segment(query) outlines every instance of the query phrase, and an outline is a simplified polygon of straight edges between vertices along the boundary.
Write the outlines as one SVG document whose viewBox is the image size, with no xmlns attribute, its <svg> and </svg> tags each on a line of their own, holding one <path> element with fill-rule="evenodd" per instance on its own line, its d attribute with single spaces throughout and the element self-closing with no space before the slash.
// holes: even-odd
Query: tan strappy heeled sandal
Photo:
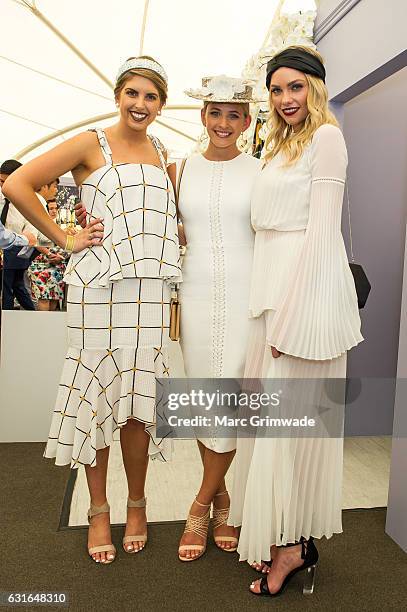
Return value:
<svg viewBox="0 0 407 612">
<path fill-rule="evenodd" d="M 93 554 L 102 552 L 109 553 L 113 553 L 113 559 L 108 559 L 106 554 L 106 561 L 102 562 L 102 564 L 108 564 L 112 563 L 115 559 L 116 555 L 116 547 L 112 544 L 107 544 L 88 548 L 89 555 L 93 560 L 98 563 L 95 559 L 93 559 Z M 100 514 L 110 512 L 110 507 L 107 502 L 101 506 L 96 506 L 92 504 L 89 509 L 87 515 L 89 525 L 92 518 Z"/>
<path fill-rule="evenodd" d="M 238 538 L 230 536 L 214 536 L 214 540 L 218 548 L 226 552 L 236 552 L 238 543 Z M 216 508 L 213 504 L 213 531 L 221 526 L 227 525 L 227 520 L 229 516 L 229 507 L 220 509 Z M 229 548 L 224 548 L 218 545 L 218 542 L 230 542 L 234 545 Z M 228 493 L 227 490 L 222 492 L 215 495 L 215 497 L 223 495 Z"/>
<path fill-rule="evenodd" d="M 188 515 L 184 531 L 184 533 L 194 533 L 202 538 L 206 541 L 203 545 L 197 544 L 180 545 L 178 551 L 180 561 L 194 561 L 201 557 L 206 552 L 206 547 L 207 537 L 210 519 L 210 504 L 207 505 L 199 503 L 195 497 L 195 503 L 202 507 L 205 507 L 209 510 L 202 516 L 197 516 L 190 514 Z M 192 557 L 187 557 L 181 553 L 189 552 L 198 550 L 199 555 Z"/>
<path fill-rule="evenodd" d="M 130 535 L 123 537 L 123 548 L 126 553 L 131 554 L 139 552 L 144 549 L 145 545 L 147 541 L 147 535 L 145 534 L 143 535 Z M 142 508 L 146 507 L 146 501 L 147 501 L 145 497 L 135 501 L 128 497 L 127 504 L 127 508 Z M 128 550 L 125 545 L 133 542 L 144 542 L 143 546 L 137 550 L 133 548 Z"/>
</svg>

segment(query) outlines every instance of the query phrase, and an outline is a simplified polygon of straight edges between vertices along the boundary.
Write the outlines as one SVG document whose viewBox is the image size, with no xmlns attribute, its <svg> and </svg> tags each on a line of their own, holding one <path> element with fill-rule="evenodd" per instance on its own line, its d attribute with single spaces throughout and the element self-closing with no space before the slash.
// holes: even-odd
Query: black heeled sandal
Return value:
<svg viewBox="0 0 407 612">
<path fill-rule="evenodd" d="M 303 565 L 291 571 L 285 578 L 279 590 L 275 593 L 270 593 L 267 581 L 267 574 L 262 578 L 260 584 L 260 592 L 256 594 L 253 590 L 249 591 L 255 595 L 274 597 L 281 595 L 293 576 L 302 571 L 305 571 L 303 586 L 303 594 L 308 595 L 312 594 L 314 590 L 316 567 L 319 557 L 318 552 L 312 537 L 307 540 L 301 536 L 300 542 L 285 545 L 288 547 L 301 544 L 301 557 L 304 561 Z"/>
</svg>

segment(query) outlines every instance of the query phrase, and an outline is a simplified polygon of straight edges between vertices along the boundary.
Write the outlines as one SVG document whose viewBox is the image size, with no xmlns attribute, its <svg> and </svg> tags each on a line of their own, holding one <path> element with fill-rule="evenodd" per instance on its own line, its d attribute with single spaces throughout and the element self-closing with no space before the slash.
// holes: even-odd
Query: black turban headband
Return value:
<svg viewBox="0 0 407 612">
<path fill-rule="evenodd" d="M 324 66 L 316 56 L 301 49 L 287 49 L 282 51 L 275 56 L 267 63 L 266 80 L 267 89 L 269 89 L 272 75 L 275 71 L 282 67 L 286 67 L 295 69 L 307 74 L 315 76 L 323 80 L 324 84 L 326 74 Z"/>
</svg>

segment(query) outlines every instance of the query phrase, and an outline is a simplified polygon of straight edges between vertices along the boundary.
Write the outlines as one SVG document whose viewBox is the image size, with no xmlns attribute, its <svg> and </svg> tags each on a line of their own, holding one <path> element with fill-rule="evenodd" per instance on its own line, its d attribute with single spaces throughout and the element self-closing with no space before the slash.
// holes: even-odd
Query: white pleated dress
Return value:
<svg viewBox="0 0 407 612">
<path fill-rule="evenodd" d="M 166 459 L 172 443 L 156 437 L 156 379 L 169 376 L 168 354 L 170 293 L 168 281 L 181 281 L 175 200 L 172 186 L 158 142 L 151 138 L 160 158 L 161 167 L 148 164 L 113 163 L 110 148 L 102 130 L 96 130 L 106 164 L 92 173 L 81 186 L 81 199 L 90 218 L 104 218 L 104 238 L 101 246 L 94 246 L 71 256 L 64 279 L 69 286 L 67 299 L 68 349 L 59 387 L 48 440 L 44 455 L 56 459 L 56 465 L 70 464 L 74 468 L 84 464 L 96 466 L 96 451 L 109 446 L 115 433 L 131 419 L 142 421 L 150 436 L 149 455 Z"/>
<path fill-rule="evenodd" d="M 181 322 L 181 342 L 186 374 L 189 378 L 243 378 L 249 331 L 248 305 L 254 241 L 254 235 L 250 219 L 250 204 L 253 185 L 262 165 L 260 160 L 242 153 L 230 161 L 210 161 L 198 153 L 187 159 L 181 182 L 179 198 L 179 209 L 183 220 L 187 243 L 187 249 L 183 264 L 183 280 L 180 292 L 182 313 Z M 216 452 L 228 452 L 236 447 L 235 437 L 221 437 L 215 427 L 206 438 L 199 438 L 203 444 Z"/>
<path fill-rule="evenodd" d="M 344 379 L 346 375 L 346 352 L 362 340 L 356 293 L 341 233 L 341 213 L 347 162 L 346 148 L 341 131 L 333 125 L 323 125 L 315 133 L 311 143 L 296 163 L 285 167 L 282 156 L 278 155 L 267 164 L 255 184 L 252 201 L 252 223 L 256 232 L 253 271 L 250 298 L 250 315 L 254 320 L 253 332 L 250 337 L 245 373 L 245 378 L 292 379 Z M 302 537 L 329 537 L 342 531 L 341 515 L 343 437 L 295 438 L 263 437 L 259 435 L 254 439 L 238 439 L 229 523 L 241 527 L 238 551 L 241 559 L 250 563 L 270 558 L 270 546 L 298 541 Z M 271 345 L 284 353 L 275 360 L 271 354 Z M 343 404 L 337 406 L 340 423 L 343 418 Z"/>
</svg>

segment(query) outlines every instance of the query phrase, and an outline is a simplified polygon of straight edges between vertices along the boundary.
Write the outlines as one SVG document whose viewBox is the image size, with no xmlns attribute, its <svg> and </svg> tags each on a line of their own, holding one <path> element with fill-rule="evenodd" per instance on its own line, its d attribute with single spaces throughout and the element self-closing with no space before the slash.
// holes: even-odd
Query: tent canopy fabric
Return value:
<svg viewBox="0 0 407 612">
<path fill-rule="evenodd" d="M 198 104 L 193 104 L 183 92 L 184 88 L 200 86 L 201 77 L 223 73 L 239 77 L 248 58 L 259 50 L 265 41 L 276 10 L 282 4 L 282 0 L 271 0 L 254 9 L 249 3 L 232 0 L 209 0 L 199 3 L 188 0 L 120 0 L 114 3 L 104 0 L 0 0 L 2 28 L 0 40 L 0 60 L 2 83 L 0 106 L 0 160 L 18 156 L 22 161 L 26 161 L 78 132 L 95 125 L 107 125 L 114 121 L 115 111 L 112 88 L 118 66 L 129 57 L 141 54 L 151 55 L 163 64 L 169 76 L 169 99 L 158 124 L 153 125 L 153 131 L 175 155 L 183 155 L 191 150 L 202 129 Z M 289 0 L 298 6 L 310 4 L 308 0 Z"/>
</svg>

